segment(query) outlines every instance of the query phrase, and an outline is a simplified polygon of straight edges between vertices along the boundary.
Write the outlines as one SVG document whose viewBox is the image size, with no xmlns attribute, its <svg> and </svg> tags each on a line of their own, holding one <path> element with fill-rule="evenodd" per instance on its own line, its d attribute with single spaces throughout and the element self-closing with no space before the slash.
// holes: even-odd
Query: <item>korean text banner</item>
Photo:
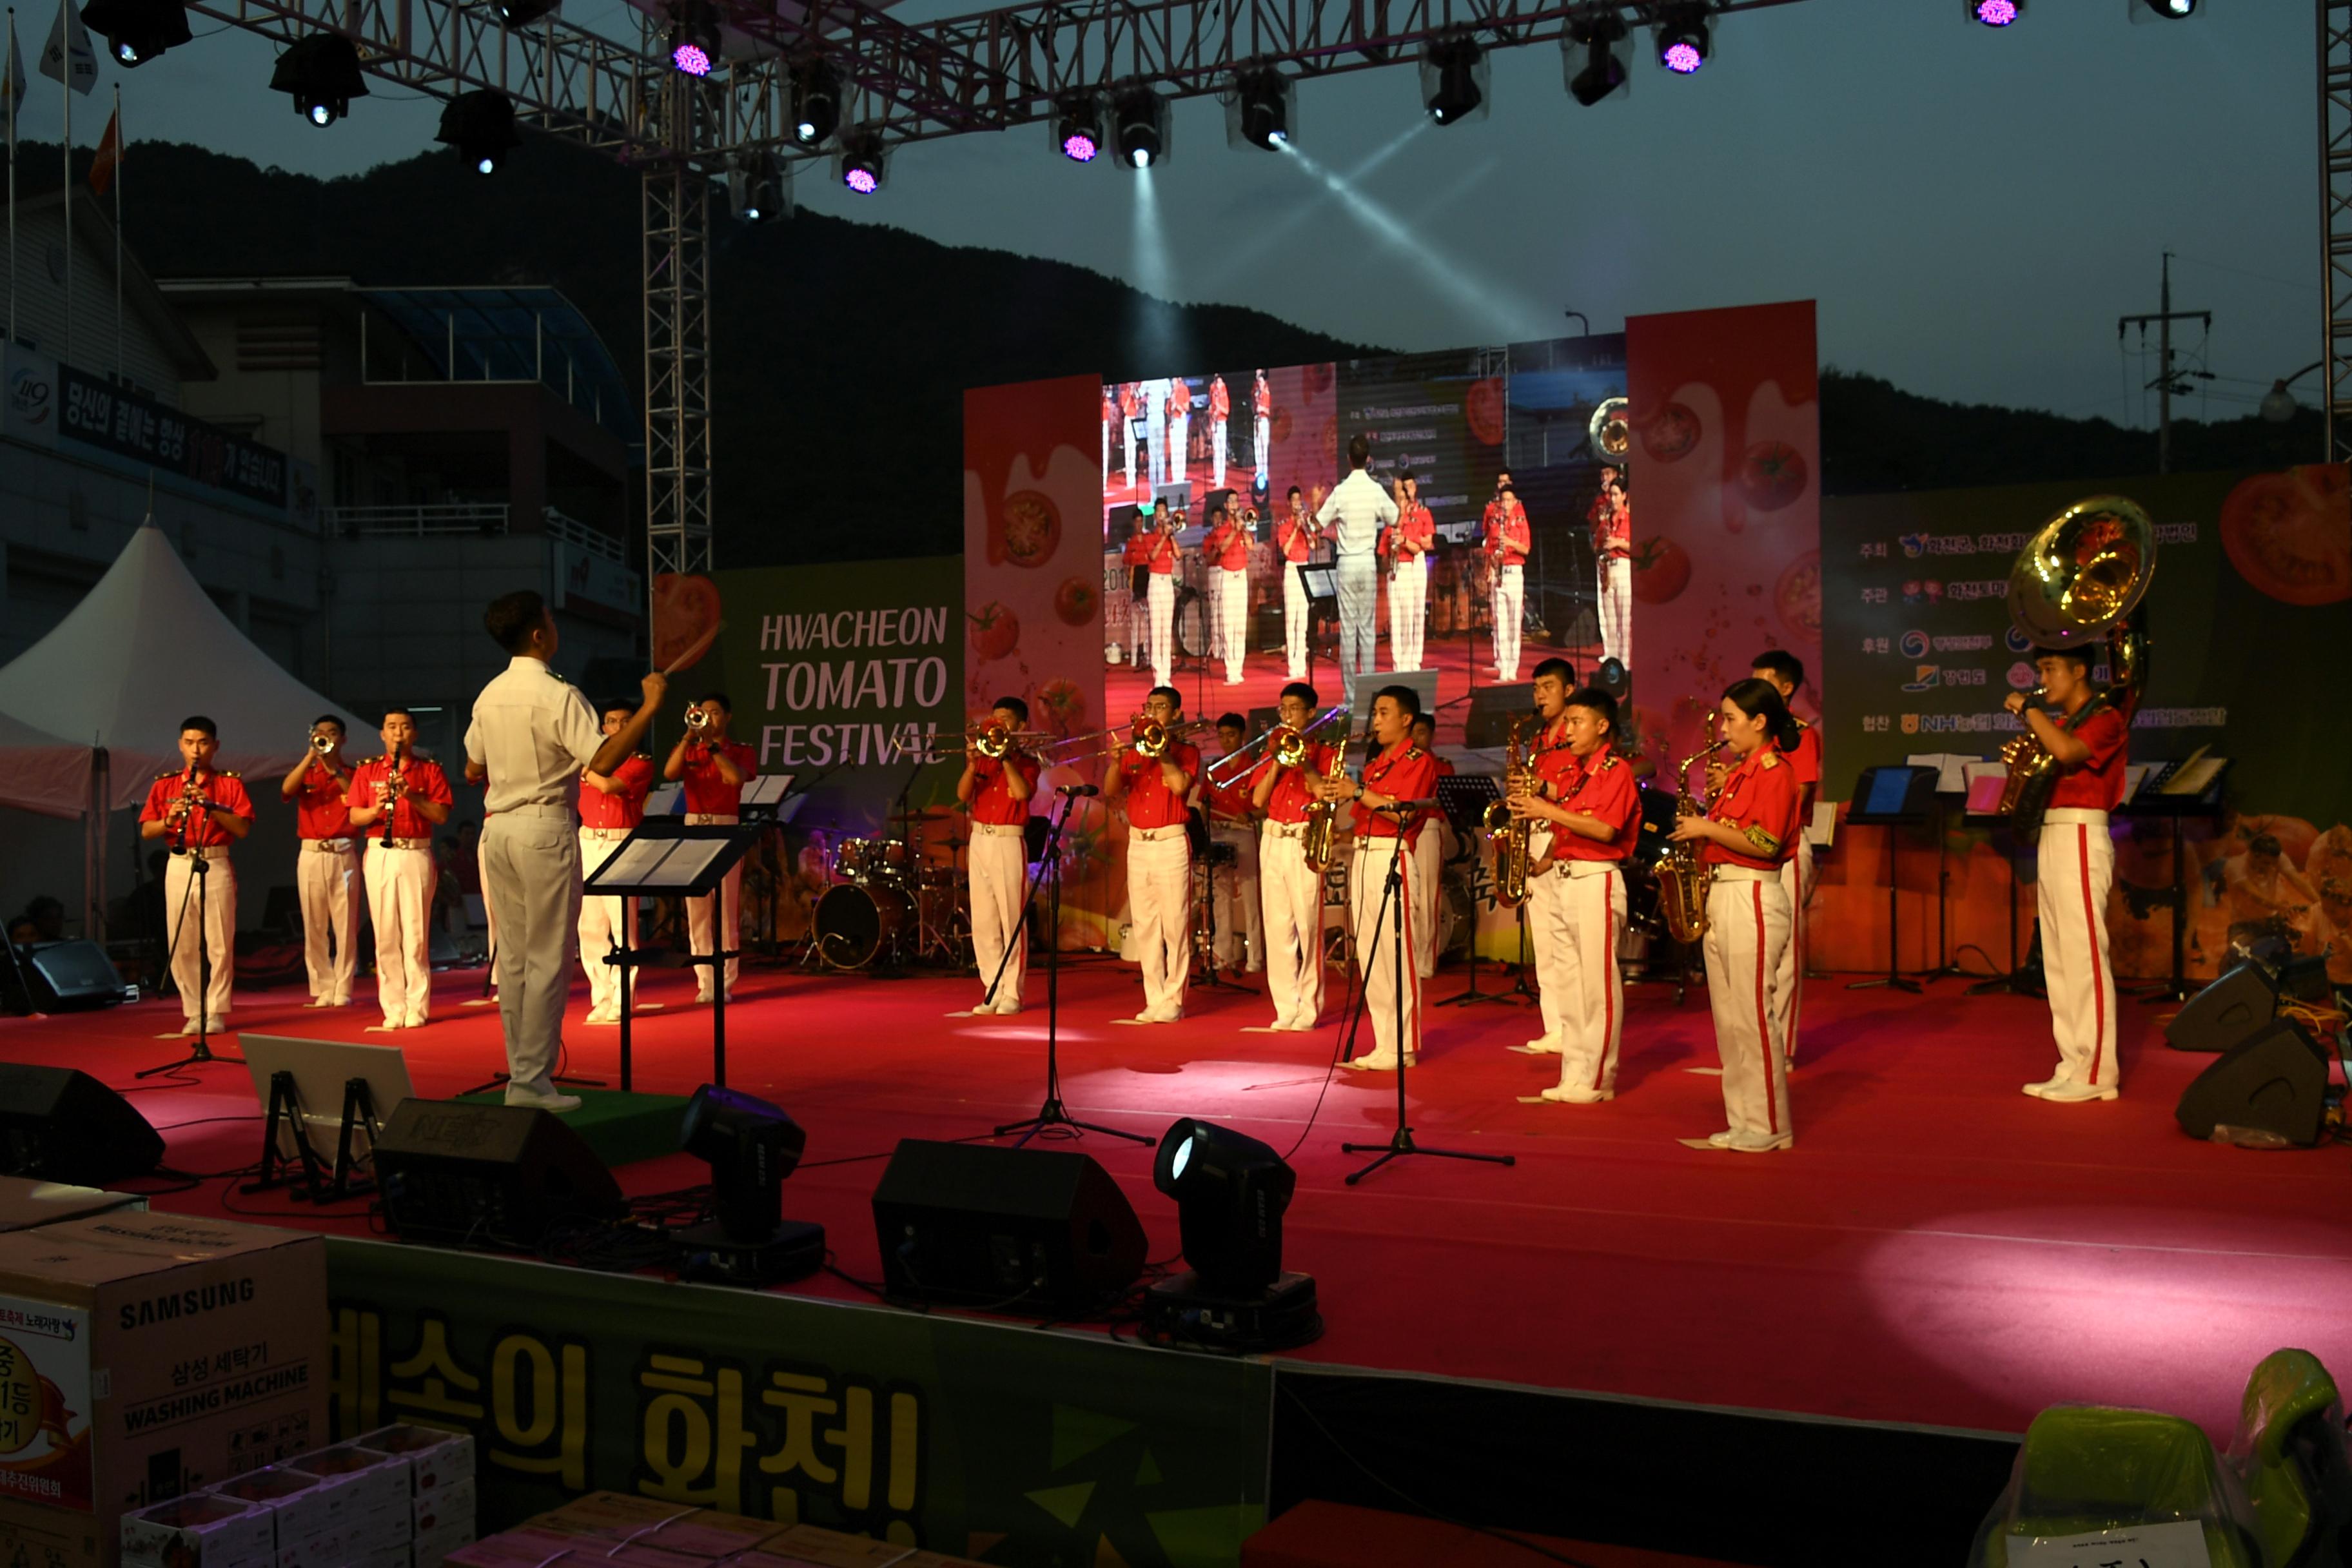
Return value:
<svg viewBox="0 0 2352 1568">
<path fill-rule="evenodd" d="M 780 1521 L 809 1522 L 996 1562 L 1125 1563 L 1136 1568 L 1237 1563 L 1241 1541 L 1264 1521 L 1272 1383 L 1266 1364 L 1154 1352 L 1088 1334 L 1059 1332 L 330 1237 L 333 1427 L 340 1437 L 400 1420 L 470 1430 L 480 1452 L 481 1527 L 499 1529 L 586 1489 L 602 1489 Z"/>
</svg>

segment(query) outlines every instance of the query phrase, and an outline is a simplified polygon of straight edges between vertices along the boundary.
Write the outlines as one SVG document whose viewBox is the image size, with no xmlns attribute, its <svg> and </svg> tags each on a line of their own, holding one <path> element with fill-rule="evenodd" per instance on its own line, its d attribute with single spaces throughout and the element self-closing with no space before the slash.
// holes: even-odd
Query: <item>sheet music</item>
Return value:
<svg viewBox="0 0 2352 1568">
<path fill-rule="evenodd" d="M 1830 847 L 1833 842 L 1837 817 L 1836 803 L 1818 800 L 1813 808 L 1811 819 L 1805 828 L 1805 836 L 1816 849 Z"/>
<path fill-rule="evenodd" d="M 1953 753 L 1919 753 L 1907 756 L 1906 764 L 1934 769 L 1937 773 L 1936 794 L 1963 794 L 1968 788 L 1967 766 L 1983 761 L 1980 757 Z"/>
<path fill-rule="evenodd" d="M 641 884 L 650 879 L 676 844 L 683 841 L 662 838 L 640 838 L 627 842 L 605 861 L 595 875 L 599 879 L 630 885 Z"/>
<path fill-rule="evenodd" d="M 663 884 L 673 889 L 686 887 L 718 860 L 730 846 L 726 838 L 684 838 L 670 841 L 667 854 L 659 863 L 657 874 Z"/>
<path fill-rule="evenodd" d="M 745 785 L 740 794 L 740 805 L 746 807 L 772 805 L 781 802 L 793 782 L 795 774 L 772 774 L 755 777 Z"/>
</svg>

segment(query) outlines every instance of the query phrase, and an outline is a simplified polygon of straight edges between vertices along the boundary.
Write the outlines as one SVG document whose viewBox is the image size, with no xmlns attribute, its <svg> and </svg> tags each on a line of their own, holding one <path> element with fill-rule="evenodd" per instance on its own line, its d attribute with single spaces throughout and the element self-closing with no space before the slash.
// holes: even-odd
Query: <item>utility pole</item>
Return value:
<svg viewBox="0 0 2352 1568">
<path fill-rule="evenodd" d="M 2210 379 L 2210 372 L 2188 373 L 2188 377 L 2175 375 L 2170 325 L 2174 320 L 2198 320 L 2210 333 L 2210 311 L 2200 310 L 2172 310 L 2169 286 L 2169 251 L 2163 254 L 2159 312 L 2120 317 L 2118 323 L 2119 342 L 2127 327 L 2137 324 L 2144 333 L 2148 322 L 2158 323 L 2159 333 L 2159 375 L 2146 384 L 2159 391 L 2159 473 L 2169 473 L 2170 454 L 2170 400 L 2176 390 L 2185 394 L 2189 388 L 2181 383 L 2189 377 Z"/>
</svg>

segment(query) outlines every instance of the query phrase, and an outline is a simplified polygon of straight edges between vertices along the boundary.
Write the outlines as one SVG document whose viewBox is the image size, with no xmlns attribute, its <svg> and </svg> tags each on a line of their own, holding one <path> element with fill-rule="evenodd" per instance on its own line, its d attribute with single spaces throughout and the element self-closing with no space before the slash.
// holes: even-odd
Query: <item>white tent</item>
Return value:
<svg viewBox="0 0 2352 1568">
<path fill-rule="evenodd" d="M 83 816 L 89 805 L 91 751 L 0 713 L 0 805 L 46 816 L 70 818 Z"/>
<path fill-rule="evenodd" d="M 177 742 L 183 719 L 200 712 L 216 721 L 222 741 L 215 765 L 271 783 L 300 752 L 315 718 L 337 712 L 353 735 L 364 730 L 337 705 L 299 681 L 242 634 L 216 606 L 152 521 L 136 531 L 112 567 L 55 629 L 0 670 L 0 718 L 78 744 L 97 775 L 87 796 L 116 810 L 140 805 L 155 775 L 180 767 Z M 102 811 L 91 817 L 87 872 L 94 921 L 103 901 L 105 826 Z M 0 799 L 6 799 L 35 773 L 35 763 L 0 746 Z"/>
</svg>

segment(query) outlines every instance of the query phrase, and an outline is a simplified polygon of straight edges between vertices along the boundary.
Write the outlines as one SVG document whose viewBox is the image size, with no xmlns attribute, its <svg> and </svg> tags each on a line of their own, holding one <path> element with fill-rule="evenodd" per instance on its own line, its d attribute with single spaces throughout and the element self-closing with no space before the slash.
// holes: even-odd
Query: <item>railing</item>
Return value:
<svg viewBox="0 0 2352 1568">
<path fill-rule="evenodd" d="M 329 528 L 346 535 L 394 535 L 415 537 L 453 534 L 506 534 L 509 528 L 509 507 L 504 502 L 455 502 L 416 505 L 338 506 L 324 509 Z"/>
<path fill-rule="evenodd" d="M 543 508 L 545 531 L 551 538 L 574 545 L 619 564 L 627 564 L 621 543 L 600 530 L 573 519 L 552 507 Z"/>
</svg>

